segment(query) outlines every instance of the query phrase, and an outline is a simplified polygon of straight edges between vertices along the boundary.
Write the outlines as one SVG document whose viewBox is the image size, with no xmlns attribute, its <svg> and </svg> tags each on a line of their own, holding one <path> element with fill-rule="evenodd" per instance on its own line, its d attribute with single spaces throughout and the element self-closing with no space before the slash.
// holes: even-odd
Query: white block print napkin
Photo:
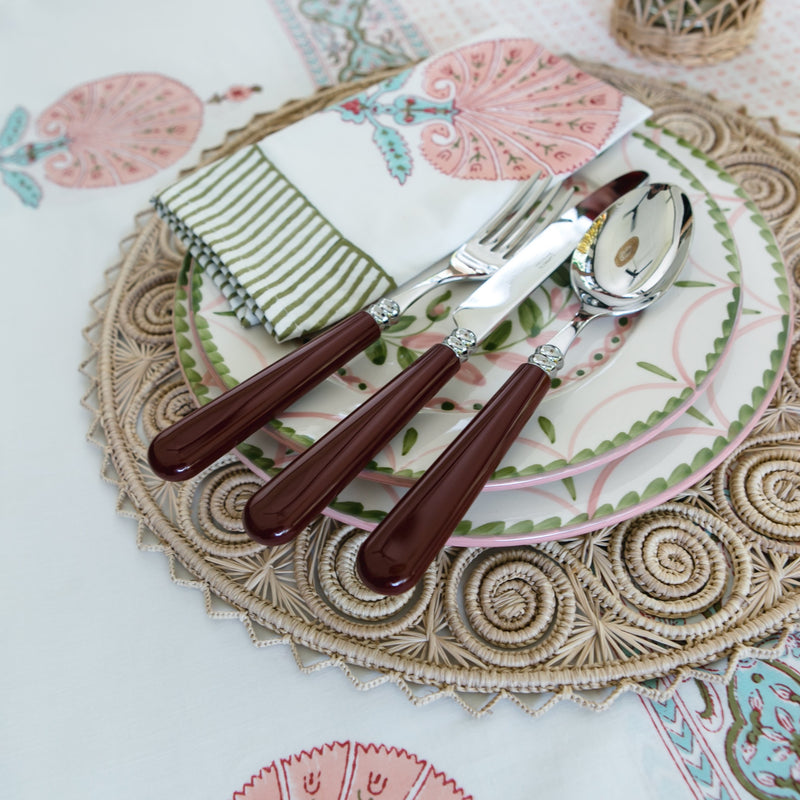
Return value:
<svg viewBox="0 0 800 800">
<path fill-rule="evenodd" d="M 223 289 L 243 324 L 264 324 L 280 341 L 318 330 L 364 307 L 451 252 L 498 209 L 521 182 L 543 171 L 566 178 L 648 116 L 650 109 L 529 40 L 496 32 L 442 54 L 197 171 L 159 194 L 153 203 Z"/>
</svg>

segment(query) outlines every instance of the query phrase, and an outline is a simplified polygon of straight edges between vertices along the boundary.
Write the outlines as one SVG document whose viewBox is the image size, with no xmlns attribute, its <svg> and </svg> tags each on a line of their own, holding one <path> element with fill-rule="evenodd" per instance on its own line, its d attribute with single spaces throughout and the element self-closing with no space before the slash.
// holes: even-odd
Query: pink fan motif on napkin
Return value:
<svg viewBox="0 0 800 800">
<path fill-rule="evenodd" d="M 429 63 L 424 69 L 420 94 L 398 93 L 415 72 L 409 69 L 332 107 L 346 123 L 372 126 L 374 143 L 378 146 L 392 177 L 403 185 L 414 170 L 413 146 L 399 131 L 405 126 L 420 126 L 420 147 L 423 157 L 442 173 L 456 178 L 492 181 L 505 179 L 526 180 L 541 172 L 568 175 L 592 159 L 605 146 L 617 123 L 624 95 L 616 89 L 587 74 L 528 39 L 505 39 L 481 42 L 449 52 Z"/>
<path fill-rule="evenodd" d="M 426 159 L 439 170 L 454 177 L 487 179 L 527 179 L 542 170 L 556 174 L 573 172 L 596 155 L 615 127 L 623 97 L 622 93 L 550 53 L 532 41 L 522 39 L 483 42 L 448 53 L 430 64 L 425 72 L 424 91 L 437 101 L 452 99 L 455 112 L 449 120 L 428 124 L 422 132 L 422 151 Z"/>
<path fill-rule="evenodd" d="M 202 124 L 203 103 L 187 86 L 159 74 L 142 73 L 115 76 L 83 84 L 70 91 L 43 112 L 37 123 L 39 133 L 62 142 L 62 149 L 50 155 L 45 164 L 47 178 L 62 186 L 73 188 L 91 188 L 127 184 L 144 179 L 175 162 L 189 150 Z"/>
</svg>

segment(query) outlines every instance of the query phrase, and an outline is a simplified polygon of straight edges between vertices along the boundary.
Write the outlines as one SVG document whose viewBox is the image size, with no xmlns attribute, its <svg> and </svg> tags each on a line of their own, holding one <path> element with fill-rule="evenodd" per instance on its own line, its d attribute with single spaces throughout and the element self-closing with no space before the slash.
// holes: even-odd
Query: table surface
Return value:
<svg viewBox="0 0 800 800">
<path fill-rule="evenodd" d="M 288 647 L 255 648 L 239 622 L 216 618 L 199 591 L 177 585 L 164 557 L 137 546 L 137 531 L 113 485 L 101 477 L 100 451 L 85 439 L 91 417 L 80 402 L 89 385 L 79 366 L 91 353 L 80 332 L 96 318 L 89 301 L 104 289 L 104 272 L 119 259 L 118 243 L 132 232 L 134 215 L 147 207 L 149 197 L 254 115 L 375 66 L 431 53 L 479 31 L 499 17 L 556 51 L 679 82 L 745 108 L 796 147 L 800 128 L 799 47 L 791 37 L 800 27 L 800 5 L 768 1 L 757 38 L 744 54 L 725 64 L 687 69 L 644 62 L 621 51 L 608 33 L 609 3 L 592 0 L 507 0 L 499 11 L 486 0 L 379 0 L 351 4 L 352 19 L 333 3 L 292 0 L 241 0 L 162 3 L 146 0 L 125 8 L 92 0 L 30 4 L 12 0 L 0 9 L 2 75 L 0 117 L 29 118 L 20 143 L 47 141 L 43 124 L 55 101 L 109 76 L 152 76 L 199 107 L 188 141 L 145 177 L 119 171 L 116 185 L 91 186 L 91 174 L 54 178 L 42 158 L 22 167 L 35 184 L 3 180 L 0 238 L 6 245 L 7 305 L 1 321 L 8 383 L 2 397 L 3 533 L 0 698 L 0 783 L 9 797 L 34 798 L 54 790 L 61 797 L 230 797 L 267 766 L 337 741 L 318 757 L 283 762 L 283 793 L 311 797 L 314 770 L 336 762 L 351 777 L 369 763 L 376 795 L 382 774 L 400 782 L 404 763 L 423 765 L 408 779 L 419 797 L 750 797 L 725 751 L 725 729 L 702 728 L 703 712 L 725 693 L 719 685 L 690 682 L 666 704 L 626 695 L 600 714 L 563 702 L 536 720 L 506 702 L 479 719 L 447 699 L 416 707 L 390 682 L 361 693 L 340 669 L 301 672 Z M 775 665 L 800 694 L 800 636 Z M 792 700 L 775 733 L 796 741 L 800 717 Z M 764 796 L 789 797 L 797 788 L 772 786 L 764 776 Z M 291 784 L 292 766 L 299 764 L 307 785 Z M 258 796 L 270 797 L 265 776 Z"/>
</svg>

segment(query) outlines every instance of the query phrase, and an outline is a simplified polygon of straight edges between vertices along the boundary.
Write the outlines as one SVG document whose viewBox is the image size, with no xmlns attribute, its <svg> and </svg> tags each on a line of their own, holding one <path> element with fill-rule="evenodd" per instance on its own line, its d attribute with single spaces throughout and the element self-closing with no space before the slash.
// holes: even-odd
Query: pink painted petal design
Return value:
<svg viewBox="0 0 800 800">
<path fill-rule="evenodd" d="M 414 800 L 472 800 L 472 796 L 464 794 L 463 790 L 456 785 L 453 780 L 448 778 L 443 774 L 431 768 Z"/>
<path fill-rule="evenodd" d="M 401 341 L 402 346 L 415 351 L 421 352 L 437 344 L 442 342 L 443 337 L 440 331 L 433 332 L 427 331 L 412 334 L 403 338 Z"/>
<path fill-rule="evenodd" d="M 54 154 L 45 162 L 45 173 L 49 179 L 62 186 L 73 188 L 96 188 L 130 183 L 147 178 L 181 158 L 193 144 L 202 124 L 203 102 L 185 85 L 159 74 L 144 73 L 114 76 L 84 84 L 70 91 L 42 113 L 37 122 L 38 133 L 53 138 L 66 137 L 67 151 Z"/>
<path fill-rule="evenodd" d="M 511 351 L 502 351 L 504 352 L 486 353 L 485 355 L 486 359 L 496 366 L 512 372 L 527 361 L 527 354 Z"/>
<path fill-rule="evenodd" d="M 403 750 L 381 746 L 356 744 L 355 760 L 349 797 L 378 798 L 382 800 L 407 800 L 414 785 L 426 766 L 425 762 Z"/>
<path fill-rule="evenodd" d="M 338 742 L 295 755 L 282 761 L 290 800 L 311 800 L 316 797 L 328 797 L 337 798 L 341 796 L 344 786 L 350 748 L 350 744 Z"/>
<path fill-rule="evenodd" d="M 263 769 L 256 775 L 241 790 L 234 793 L 233 800 L 283 800 L 276 767 L 274 763 Z"/>
<path fill-rule="evenodd" d="M 427 125 L 422 132 L 422 153 L 436 169 L 455 177 L 487 180 L 526 179 L 543 170 L 557 174 L 569 173 L 586 163 L 599 151 L 616 125 L 623 98 L 622 93 L 555 56 L 530 40 L 507 39 L 484 42 L 458 49 L 432 62 L 425 72 L 424 91 L 436 100 L 453 99 L 455 112 L 451 124 L 441 121 Z"/>
<path fill-rule="evenodd" d="M 481 386 L 486 384 L 486 379 L 481 370 L 469 361 L 464 361 L 461 366 L 455 377 L 456 379 L 473 386 Z"/>
<path fill-rule="evenodd" d="M 285 786 L 280 779 L 278 762 L 273 762 L 259 771 L 241 789 L 233 794 L 233 800 L 356 800 L 356 798 L 380 800 L 472 800 L 472 795 L 465 795 L 452 779 L 434 769 L 428 762 L 401 748 L 346 741 L 329 744 L 280 760 L 285 778 Z M 343 782 L 348 776 L 347 787 Z"/>
</svg>

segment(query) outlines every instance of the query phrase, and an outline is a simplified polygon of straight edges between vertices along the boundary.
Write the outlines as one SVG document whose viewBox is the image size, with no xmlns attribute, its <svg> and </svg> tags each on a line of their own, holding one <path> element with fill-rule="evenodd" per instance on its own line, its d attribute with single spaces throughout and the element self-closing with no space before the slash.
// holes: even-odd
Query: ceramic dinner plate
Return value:
<svg viewBox="0 0 800 800">
<path fill-rule="evenodd" d="M 670 294 L 653 310 L 641 315 L 597 320 L 571 349 L 565 369 L 488 484 L 489 489 L 520 487 L 567 477 L 624 455 L 664 428 L 690 405 L 720 362 L 738 314 L 741 295 L 739 267 L 733 238 L 714 196 L 694 190 L 695 234 L 690 260 Z M 569 286 L 567 271 L 564 267 L 502 323 L 443 390 L 379 455 L 365 472 L 364 478 L 396 485 L 408 485 L 423 472 L 526 357 L 570 318 L 578 305 Z M 452 327 L 449 311 L 475 287 L 467 282 L 433 294 L 417 304 L 368 351 L 352 360 L 336 375 L 281 414 L 267 429 L 294 450 L 306 448 L 428 347 L 442 340 Z M 210 367 L 227 386 L 235 385 L 294 348 L 294 344 L 279 345 L 261 328 L 243 329 L 212 280 L 194 265 L 195 303 L 185 306 L 185 315 L 203 331 L 202 345 Z M 580 172 L 591 189 L 634 165 L 690 190 L 686 177 L 667 151 L 640 136 L 629 138 Z"/>
<path fill-rule="evenodd" d="M 676 170 L 695 205 L 711 198 L 723 216 L 714 223 L 731 231 L 741 258 L 742 314 L 731 336 L 728 350 L 703 393 L 685 412 L 640 447 L 608 463 L 563 479 L 553 479 L 539 486 L 512 488 L 501 493 L 484 492 L 476 499 L 450 541 L 456 545 L 508 546 L 570 536 L 604 527 L 643 512 L 681 491 L 712 470 L 747 434 L 773 395 L 788 354 L 791 301 L 784 267 L 772 233 L 756 207 L 730 177 L 714 163 L 667 132 L 649 126 L 644 132 L 626 140 L 619 149 L 620 164 L 633 169 L 641 147 L 656 148 L 665 166 L 664 173 L 650 169 L 654 179 L 674 179 Z M 201 278 L 197 275 L 191 280 L 186 268 L 176 298 L 176 340 L 187 381 L 202 403 L 219 393 L 224 385 L 214 348 L 209 339 L 206 315 L 188 312 L 201 307 Z M 403 488 L 359 478 L 347 487 L 326 512 L 329 516 L 371 530 L 405 490 Z M 261 431 L 240 448 L 241 458 L 257 473 L 266 478 L 292 457 L 286 447 Z M 207 307 L 205 312 L 225 312 L 224 300 L 215 307 Z M 658 305 L 647 311 L 648 316 L 657 313 Z"/>
</svg>

